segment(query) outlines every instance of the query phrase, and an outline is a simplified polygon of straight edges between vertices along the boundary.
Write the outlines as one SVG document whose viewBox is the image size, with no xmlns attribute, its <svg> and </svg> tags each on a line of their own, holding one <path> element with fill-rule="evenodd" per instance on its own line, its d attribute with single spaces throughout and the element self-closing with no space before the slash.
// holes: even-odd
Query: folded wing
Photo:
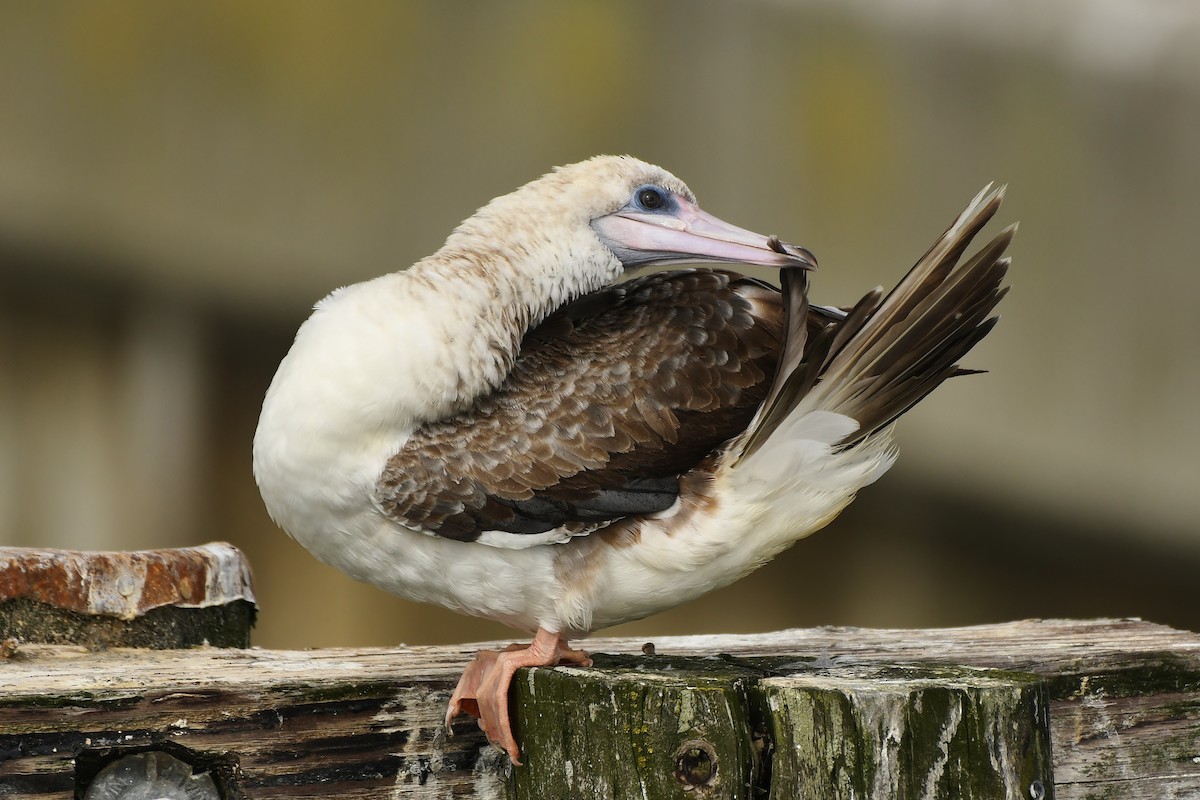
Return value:
<svg viewBox="0 0 1200 800">
<path fill-rule="evenodd" d="M 438 536 L 473 542 L 489 531 L 513 535 L 486 537 L 486 543 L 518 547 L 534 540 L 527 534 L 578 535 L 617 518 L 661 512 L 671 507 L 679 493 L 679 478 L 723 443 L 744 431 L 767 393 L 778 361 L 784 314 L 778 289 L 732 273 L 700 269 L 652 274 L 588 295 L 559 310 L 526 336 L 514 368 L 503 385 L 458 416 L 423 426 L 388 462 L 378 484 L 377 501 L 389 516 Z"/>
</svg>

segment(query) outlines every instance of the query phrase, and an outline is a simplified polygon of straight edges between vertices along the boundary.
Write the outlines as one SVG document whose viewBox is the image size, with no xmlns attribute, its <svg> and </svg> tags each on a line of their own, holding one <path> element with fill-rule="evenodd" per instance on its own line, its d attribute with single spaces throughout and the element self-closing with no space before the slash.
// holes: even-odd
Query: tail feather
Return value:
<svg viewBox="0 0 1200 800">
<path fill-rule="evenodd" d="M 818 329 L 816 336 L 810 338 L 807 287 L 807 273 L 784 270 L 781 274 L 782 291 L 784 298 L 786 323 L 780 360 L 772 385 L 764 402 L 749 429 L 772 431 L 778 428 L 795 405 L 811 388 L 818 376 L 820 365 L 829 346 L 829 333 L 834 325 Z M 750 444 L 756 449 L 760 442 Z"/>
<path fill-rule="evenodd" d="M 949 377 L 976 372 L 960 368 L 957 362 L 991 330 L 998 318 L 989 316 L 1008 288 L 1001 285 L 1010 262 L 1004 254 L 1017 228 L 1007 227 L 964 264 L 958 264 L 970 243 L 1001 206 L 1005 187 L 993 190 L 990 184 L 976 197 L 890 293 L 878 288 L 867 294 L 840 320 L 828 313 L 810 313 L 806 274 L 782 273 L 782 288 L 788 318 L 779 369 L 758 415 L 744 438 L 734 445 L 734 459 L 752 456 L 788 418 L 817 410 L 841 414 L 857 422 L 857 429 L 840 440 L 840 446 L 850 445 L 889 425 Z"/>
</svg>

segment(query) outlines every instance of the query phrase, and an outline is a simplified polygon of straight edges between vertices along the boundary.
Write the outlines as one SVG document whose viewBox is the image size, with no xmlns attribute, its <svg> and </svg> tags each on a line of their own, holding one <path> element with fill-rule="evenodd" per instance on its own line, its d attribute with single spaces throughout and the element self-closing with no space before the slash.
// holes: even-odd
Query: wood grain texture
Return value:
<svg viewBox="0 0 1200 800">
<path fill-rule="evenodd" d="M 490 780 L 496 792 L 504 792 L 499 769 L 478 780 L 473 770 L 501 760 L 480 758 L 486 746 L 479 733 L 469 730 L 447 741 L 440 721 L 465 653 L 436 650 L 285 652 L 205 649 L 166 651 L 113 650 L 94 654 L 80 648 L 39 646 L 22 649 L 0 671 L 0 797 L 67 798 L 75 791 L 71 756 L 171 744 L 215 758 L 231 756 L 233 764 L 221 774 L 237 796 L 261 798 L 344 797 L 376 798 L 386 788 L 392 797 L 477 796 Z"/>
<path fill-rule="evenodd" d="M 645 659 L 601 657 L 598 671 L 568 668 L 529 670 L 527 680 L 515 683 L 517 705 L 524 709 L 514 732 L 528 756 L 514 771 L 511 796 L 516 800 L 556 798 L 711 800 L 754 797 L 759 782 L 760 762 L 755 748 L 748 694 L 762 672 L 723 661 L 692 659 L 655 659 L 651 669 L 645 669 Z"/>
<path fill-rule="evenodd" d="M 770 797 L 800 800 L 838 800 L 856 798 L 954 798 L 958 800 L 1025 800 L 1054 796 L 1045 684 L 1027 673 L 975 668 L 917 667 L 839 667 L 766 678 L 754 688 L 774 749 L 769 786 Z"/>
<path fill-rule="evenodd" d="M 447 740 L 440 722 L 453 683 L 477 646 L 314 651 L 310 652 L 199 649 L 178 651 L 112 650 L 94 653 L 75 646 L 25 646 L 0 663 L 0 797 L 69 799 L 76 789 L 75 765 L 96 771 L 105 759 L 128 748 L 175 745 L 208 758 L 233 790 L 226 798 L 377 797 L 505 797 L 515 778 L 466 718 L 457 724 L 459 734 Z M 647 682 L 678 669 L 678 656 L 709 672 L 724 661 L 729 669 L 797 672 L 936 664 L 993 668 L 1036 675 L 1049 698 L 1055 798 L 1200 798 L 1200 636 L 1136 620 L 1090 621 L 1030 621 L 957 629 L 923 630 L 808 629 L 747 636 L 671 637 L 655 640 L 660 656 L 640 656 L 599 668 L 607 681 Z M 530 730 L 526 717 L 560 712 L 553 691 L 516 707 L 518 731 Z M 594 639 L 586 645 L 594 652 L 639 653 L 644 640 Z M 546 669 L 568 681 L 586 678 L 590 670 Z M 525 752 L 527 764 L 540 756 L 531 746 Z M 584 715 L 574 715 L 578 725 L 594 724 Z"/>
</svg>

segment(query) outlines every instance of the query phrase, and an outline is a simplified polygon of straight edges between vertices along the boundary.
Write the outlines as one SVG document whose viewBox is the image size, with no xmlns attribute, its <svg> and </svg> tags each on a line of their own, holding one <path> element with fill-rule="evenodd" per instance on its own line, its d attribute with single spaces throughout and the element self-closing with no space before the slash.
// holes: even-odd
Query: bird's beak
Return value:
<svg viewBox="0 0 1200 800">
<path fill-rule="evenodd" d="M 593 221 L 592 226 L 599 237 L 618 257 L 627 269 L 652 264 L 703 262 L 733 262 L 779 268 L 816 269 L 816 258 L 805 248 L 781 242 L 777 237 L 758 234 L 730 224 L 706 212 L 679 195 L 672 195 L 671 211 L 649 212 L 627 207 Z"/>
</svg>

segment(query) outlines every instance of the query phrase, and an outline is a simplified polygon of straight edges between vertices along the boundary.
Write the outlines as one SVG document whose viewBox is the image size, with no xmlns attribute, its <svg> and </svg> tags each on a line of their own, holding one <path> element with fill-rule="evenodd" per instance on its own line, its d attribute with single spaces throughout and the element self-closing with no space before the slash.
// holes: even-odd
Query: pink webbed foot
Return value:
<svg viewBox="0 0 1200 800">
<path fill-rule="evenodd" d="M 481 651 L 466 668 L 451 698 L 445 721 L 448 735 L 452 733 L 451 722 L 458 715 L 465 712 L 478 718 L 480 726 L 492 743 L 506 751 L 514 764 L 521 764 L 519 750 L 511 730 L 508 706 L 508 691 L 515 672 L 522 667 L 549 666 L 562 664 L 590 666 L 591 660 L 586 652 L 569 648 L 566 640 L 554 634 L 539 628 L 531 645 L 513 645 L 502 651 Z"/>
</svg>

